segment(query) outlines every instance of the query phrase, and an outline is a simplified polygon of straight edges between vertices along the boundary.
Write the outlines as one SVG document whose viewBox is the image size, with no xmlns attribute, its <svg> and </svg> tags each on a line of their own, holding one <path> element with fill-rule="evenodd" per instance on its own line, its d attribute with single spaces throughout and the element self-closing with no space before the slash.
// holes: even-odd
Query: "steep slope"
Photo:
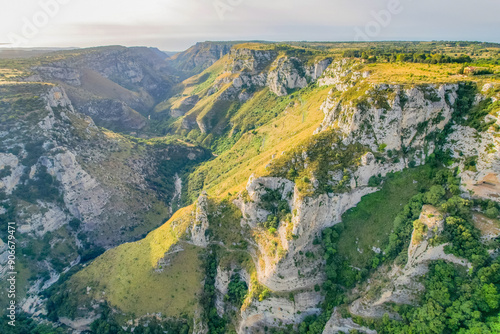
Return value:
<svg viewBox="0 0 500 334">
<path fill-rule="evenodd" d="M 19 302 L 26 311 L 37 312 L 39 292 L 54 282 L 62 272 L 81 262 L 86 262 L 94 258 L 108 248 L 143 237 L 146 233 L 159 226 L 178 207 L 180 193 L 176 193 L 175 180 L 180 178 L 187 167 L 206 159 L 211 155 L 203 149 L 186 145 L 175 140 L 162 140 L 143 142 L 126 138 L 110 131 L 97 128 L 91 118 L 76 111 L 63 88 L 49 84 L 12 84 L 0 86 L 1 95 L 0 184 L 2 239 L 6 241 L 7 223 L 12 222 L 16 224 L 18 242 L 22 250 L 23 257 L 19 256 Z M 7 260 L 7 250 L 2 246 L 1 254 L 2 269 Z"/>
<path fill-rule="evenodd" d="M 117 46 L 73 50 L 50 53 L 42 57 L 15 60 L 14 66 L 25 74 L 21 75 L 21 80 L 33 82 L 50 82 L 63 86 L 77 111 L 92 117 L 95 122 L 100 126 L 123 131 L 137 131 L 145 128 L 147 124 L 147 119 L 156 104 L 167 96 L 170 89 L 177 80 L 176 71 L 167 64 L 167 55 L 156 49 L 139 47 L 133 48 L 128 48 Z"/>
<path fill-rule="evenodd" d="M 332 60 L 317 50 L 308 50 L 300 48 L 252 43 L 248 43 L 234 46 L 229 53 L 199 75 L 186 80 L 173 89 L 177 94 L 157 107 L 158 112 L 165 112 L 177 119 L 169 121 L 166 131 L 181 134 L 202 143 L 206 146 L 217 146 L 216 140 L 227 134 L 235 134 L 246 131 L 251 127 L 259 126 L 269 119 L 251 118 L 243 113 L 242 105 L 252 100 L 257 101 L 267 98 L 282 97 L 295 90 L 305 87 L 316 80 Z M 264 95 L 267 89 L 271 94 Z M 246 125 L 244 129 L 238 126 Z"/>
<path fill-rule="evenodd" d="M 126 314 L 127 320 L 133 321 L 135 316 L 143 316 L 150 314 L 166 315 L 170 317 L 193 316 L 202 287 L 203 272 L 198 269 L 201 265 L 199 258 L 201 254 L 200 248 L 187 242 L 181 242 L 180 238 L 184 236 L 188 226 L 197 223 L 192 208 L 188 207 L 180 210 L 171 218 L 170 223 L 164 225 L 150 234 L 143 240 L 119 246 L 98 259 L 89 267 L 73 276 L 71 281 L 64 287 L 74 292 L 69 296 L 65 294 L 58 294 L 50 299 L 58 308 L 57 315 L 65 322 L 69 322 L 69 318 L 81 318 L 89 324 L 100 315 L 95 311 L 89 313 L 85 309 L 92 309 L 93 300 L 103 298 L 109 302 L 113 307 L 117 307 Z M 55 312 L 50 307 L 48 312 Z M 50 317 L 56 314 L 49 313 Z"/>
<path fill-rule="evenodd" d="M 193 200 L 204 190 L 195 208 L 189 208 L 190 222 L 184 227 L 176 218 L 166 222 L 164 229 L 182 225 L 177 244 L 188 259 L 190 253 L 182 245 L 192 243 L 209 251 L 204 255 L 206 281 L 198 306 L 188 311 L 196 333 L 222 325 L 241 333 L 256 333 L 267 327 L 324 326 L 330 318 L 325 333 L 335 332 L 333 328 L 372 331 L 334 313 L 330 320 L 331 305 L 345 304 L 353 296 L 342 297 L 341 291 L 349 291 L 357 283 L 363 283 L 385 261 L 392 261 L 396 255 L 410 252 L 410 263 L 415 251 L 407 248 L 412 238 L 405 234 L 394 247 L 392 220 L 414 195 L 423 196 L 440 184 L 437 176 L 443 162 L 451 166 L 467 166 L 476 151 L 462 150 L 454 136 L 462 129 L 479 133 L 474 138 L 497 138 L 498 110 L 496 106 L 498 85 L 494 78 L 482 92 L 483 80 L 449 75 L 449 81 L 406 82 L 400 79 L 389 84 L 379 81 L 387 67 L 365 64 L 353 59 L 328 60 L 323 64 L 324 55 L 313 55 L 302 59 L 264 45 L 238 46 L 201 74 L 182 82 L 183 95 L 168 101 L 164 110 L 179 118 L 170 129 L 208 146 L 210 136 L 221 154 L 200 166 L 185 179 L 185 198 Z M 128 267 L 128 246 L 117 251 L 120 257 L 109 252 L 67 282 L 84 295 L 99 266 L 118 260 L 116 266 Z M 496 174 L 498 142 L 486 139 L 484 146 L 490 149 L 468 170 L 475 175 Z M 105 298 L 119 313 L 131 311 L 119 292 L 108 287 L 114 279 L 106 275 L 97 279 L 97 286 L 105 292 Z M 330 256 L 323 247 L 323 231 L 342 222 L 346 225 L 343 236 Z M 169 259 L 167 246 L 144 271 L 150 275 L 158 264 Z M 456 183 L 450 183 L 439 200 L 451 200 L 460 191 Z M 442 245 L 440 251 L 426 260 L 466 261 L 442 254 Z M 408 268 L 393 272 L 395 279 L 404 280 Z M 463 191 L 468 190 L 467 173 L 461 172 Z M 130 290 L 139 283 L 132 279 L 121 288 Z M 385 297 L 379 304 L 390 301 L 402 304 L 402 299 Z M 329 256 L 339 262 L 337 269 L 330 269 Z M 242 298 L 232 297 L 236 287 L 244 292 Z M 220 101 L 237 104 L 236 108 L 221 107 Z M 463 153 L 453 156 L 445 154 L 448 148 Z M 186 300 L 194 298 L 198 290 L 190 289 Z M 414 213 L 426 218 L 419 205 Z M 496 197 L 476 192 L 477 198 Z M 415 64 L 404 67 L 410 71 L 421 65 Z M 427 163 L 434 163 L 434 170 L 427 166 L 414 168 Z M 240 100 L 246 89 L 254 90 Z M 363 297 L 367 289 L 353 295 Z M 360 308 L 353 305 L 350 309 L 353 313 Z M 221 128 L 228 120 L 230 127 Z M 433 68 L 439 74 L 444 69 Z"/>
<path fill-rule="evenodd" d="M 233 45 L 238 44 L 237 42 L 212 42 L 208 41 L 206 42 L 200 42 L 191 47 L 187 50 L 173 55 L 169 61 L 175 68 L 185 73 L 186 76 L 196 75 L 212 65 L 218 60 L 230 52 Z"/>
<path fill-rule="evenodd" d="M 334 333 L 353 329 L 362 332 L 429 332 L 428 323 L 450 331 L 477 326 L 492 329 L 487 316 L 497 314 L 500 278 L 491 273 L 497 269 L 498 242 L 490 235 L 499 215 L 498 190 L 499 75 L 465 76 L 457 74 L 461 63 L 431 64 L 377 62 L 339 56 L 338 50 L 304 46 L 250 43 L 236 46 L 201 73 L 183 81 L 174 88 L 175 95 L 156 106 L 155 124 L 164 132 L 178 136 L 146 141 L 123 137 L 104 130 L 95 130 L 129 148 L 127 153 L 146 160 L 158 155 L 159 143 L 166 142 L 165 160 L 174 163 L 184 155 L 181 165 L 157 165 L 158 174 L 141 172 L 145 181 L 139 187 L 160 192 L 167 203 L 195 203 L 179 211 L 161 227 L 147 235 L 144 239 L 111 249 L 80 270 L 72 270 L 47 292 L 48 301 L 32 311 L 47 312 L 50 320 L 59 321 L 79 330 L 115 322 L 129 331 L 142 329 L 143 322 L 176 322 L 196 333 L 262 333 L 267 332 Z M 447 311 L 432 312 L 434 305 L 444 310 L 463 303 L 476 310 L 473 320 L 452 308 L 449 312 L 459 318 L 455 324 Z M 200 163 L 206 152 L 192 144 L 210 148 L 218 155 L 199 165 L 188 163 L 189 157 Z M 449 301 L 437 292 L 439 279 L 448 283 Z M 88 173 L 104 186 L 109 173 L 93 171 Z M 94 211 L 83 198 L 77 200 L 82 210 Z M 130 173 L 112 185 L 116 186 L 134 179 Z M 3 164 L 16 170 L 11 156 Z M 475 226 L 480 226 L 489 236 L 482 238 Z M 3 183 L 13 189 L 10 173 Z M 152 197 L 139 199 L 139 203 L 154 201 Z M 176 177 L 176 188 L 167 180 Z M 171 138 L 183 138 L 185 145 Z M 105 161 L 93 157 L 99 166 Z M 49 220 L 39 225 L 50 227 Z"/>
</svg>

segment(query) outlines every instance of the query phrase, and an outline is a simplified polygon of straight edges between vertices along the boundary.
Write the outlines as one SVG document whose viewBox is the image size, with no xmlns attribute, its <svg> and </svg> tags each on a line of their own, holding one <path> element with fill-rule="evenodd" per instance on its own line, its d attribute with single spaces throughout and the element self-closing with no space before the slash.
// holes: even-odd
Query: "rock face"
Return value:
<svg viewBox="0 0 500 334">
<path fill-rule="evenodd" d="M 19 164 L 19 159 L 15 155 L 8 153 L 0 153 L 0 172 L 5 171 L 4 175 L 0 180 L 0 190 L 4 190 L 7 194 L 11 194 L 13 190 L 19 182 L 21 177 L 23 173 L 24 168 Z"/>
<path fill-rule="evenodd" d="M 419 232 L 415 229 L 412 234 L 412 240 L 408 252 L 408 259 L 407 264 L 403 268 L 396 266 L 389 272 L 381 275 L 388 277 L 388 282 L 384 282 L 380 293 L 374 298 L 365 297 L 358 299 L 351 304 L 349 309 L 352 314 L 364 317 L 381 318 L 386 312 L 392 317 L 398 319 L 398 315 L 393 313 L 388 306 L 390 303 L 405 304 L 414 304 L 418 300 L 418 296 L 424 288 L 419 279 L 428 272 L 428 266 L 431 261 L 440 259 L 460 265 L 470 267 L 470 263 L 466 260 L 444 252 L 444 247 L 448 244 L 433 245 L 431 240 L 442 232 L 444 228 L 444 217 L 435 207 L 428 205 L 424 205 L 418 221 L 425 226 L 425 233 Z M 366 289 L 366 293 L 371 289 L 375 289 L 378 283 L 375 283 Z"/>
<path fill-rule="evenodd" d="M 189 105 L 188 110 L 199 110 L 204 109 L 208 98 L 215 107 L 202 111 L 201 115 L 195 114 L 184 116 L 182 123 L 182 128 L 191 130 L 197 128 L 203 133 L 208 133 L 214 130 L 213 120 L 226 117 L 226 112 L 230 103 L 242 103 L 252 98 L 255 92 L 267 87 L 274 94 L 281 96 L 287 95 L 293 90 L 303 88 L 316 81 L 331 62 L 331 58 L 315 59 L 310 65 L 306 60 L 280 53 L 272 49 L 263 50 L 241 47 L 233 47 L 229 53 L 225 62 L 224 70 L 212 84 L 195 105 Z M 184 112 L 179 109 L 172 111 L 177 116 L 182 116 Z"/>
<path fill-rule="evenodd" d="M 357 333 L 376 334 L 377 332 L 368 328 L 359 325 L 353 322 L 352 318 L 343 318 L 336 308 L 335 308 L 333 313 L 331 317 L 325 326 L 323 334 L 328 334 L 347 333 L 352 331 L 356 331 Z"/>
<path fill-rule="evenodd" d="M 175 184 L 175 173 L 169 176 L 158 173 L 159 165 L 179 172 L 184 165 L 205 159 L 207 153 L 200 148 L 174 144 L 160 147 L 139 147 L 121 135 L 99 129 L 91 118 L 78 112 L 61 86 L 30 84 L 17 84 L 12 88 L 20 102 L 34 100 L 32 110 L 30 105 L 23 107 L 29 110 L 29 118 L 17 114 L 9 108 L 13 100 L 2 100 L 4 112 L 12 112 L 12 117 L 0 124 L 0 194 L 2 198 L 0 206 L 0 220 L 17 222 L 19 243 L 25 247 L 28 255 L 32 244 L 36 242 L 48 252 L 41 262 L 34 256 L 27 256 L 26 261 L 37 270 L 54 273 L 54 277 L 75 265 L 91 251 L 108 248 L 136 239 L 145 233 L 161 225 L 170 213 L 170 202 L 180 197 L 180 187 L 171 186 L 171 191 L 156 187 L 155 180 L 161 177 L 163 182 Z M 24 303 L 31 312 L 41 312 L 38 293 L 51 284 L 42 281 L 37 289 L 30 290 L 33 286 L 26 287 L 31 294 Z M 7 258 L 1 249 L 0 264 L 4 265 Z M 201 213 L 197 217 L 202 224 L 208 224 Z M 205 244 L 203 230 L 199 242 Z M 177 169 L 170 168 L 169 163 L 176 163 Z M 64 249 L 64 252 L 55 252 L 51 249 Z M 8 91 L 9 85 L 2 88 Z"/>
<path fill-rule="evenodd" d="M 318 81 L 318 86 L 326 86 L 333 85 L 337 91 L 345 91 L 349 88 L 353 87 L 363 78 L 367 78 L 369 75 L 369 73 L 362 73 L 357 70 L 359 63 L 355 61 L 343 58 L 345 59 L 336 61 L 332 63 L 325 69 L 324 74 Z"/>
<path fill-rule="evenodd" d="M 200 195 L 196 204 L 195 215 L 195 220 L 190 227 L 191 231 L 191 240 L 194 245 L 202 247 L 207 247 L 209 243 L 207 237 L 207 230 L 209 227 L 209 223 L 207 213 L 207 197 L 206 193 L 202 193 L 204 194 Z"/>
<path fill-rule="evenodd" d="M 111 194 L 105 191 L 104 187 L 95 179 L 87 173 L 77 161 L 74 153 L 70 151 L 63 152 L 51 157 L 41 157 L 40 161 L 43 166 L 47 167 L 47 171 L 59 181 L 63 187 L 64 199 L 66 206 L 72 215 L 77 218 L 84 221 L 90 221 L 94 220 L 102 214 L 104 208 L 107 204 Z"/>
<path fill-rule="evenodd" d="M 223 317 L 227 313 L 233 311 L 238 312 L 239 310 L 234 306 L 226 302 L 225 298 L 228 292 L 229 284 L 233 275 L 238 275 L 240 279 L 246 282 L 247 286 L 251 287 L 251 283 L 250 276 L 245 269 L 243 269 L 235 265 L 232 265 L 228 268 L 222 268 L 220 265 L 217 269 L 217 273 L 215 282 L 216 296 L 215 306 L 219 315 L 219 316 Z"/>
<path fill-rule="evenodd" d="M 209 67 L 225 55 L 229 53 L 232 47 L 235 43 L 200 42 L 183 52 L 178 53 L 171 57 L 169 61 L 174 67 L 186 73 L 185 75 L 193 75 L 201 72 L 205 69 Z"/>
<path fill-rule="evenodd" d="M 449 136 L 445 148 L 451 150 L 453 157 L 458 161 L 453 165 L 460 167 L 463 191 L 472 191 L 472 196 L 482 198 L 487 198 L 496 201 L 500 201 L 500 139 L 497 132 L 492 128 L 484 132 L 480 132 L 470 127 L 455 125 L 453 131 Z M 465 166 L 467 160 L 474 161 L 474 167 L 470 168 Z M 500 120 L 497 115 L 495 118 L 495 124 L 500 124 Z"/>
<path fill-rule="evenodd" d="M 308 198 L 302 199 L 292 181 L 279 178 L 255 178 L 251 177 L 247 186 L 249 201 L 238 200 L 234 203 L 242 210 L 243 218 L 241 222 L 242 226 L 249 226 L 255 229 L 260 222 L 264 222 L 270 213 L 261 207 L 262 197 L 268 189 L 278 190 L 281 195 L 282 200 L 287 200 L 293 215 L 291 222 L 281 222 L 278 231 L 280 245 L 286 254 L 281 256 L 268 252 L 265 243 L 258 243 L 256 251 L 259 261 L 256 261 L 257 277 L 259 282 L 275 292 L 290 292 L 299 291 L 294 296 L 295 303 L 283 297 L 272 297 L 261 302 L 254 302 L 241 314 L 242 318 L 239 333 L 253 333 L 256 329 L 265 326 L 275 326 L 280 322 L 287 324 L 298 324 L 306 315 L 319 313 L 318 305 L 322 300 L 322 295 L 312 292 L 299 292 L 306 290 L 312 290 L 315 284 L 319 284 L 324 280 L 323 275 L 319 270 L 322 266 L 322 259 L 307 259 L 303 254 L 310 250 L 315 251 L 313 240 L 320 231 L 341 221 L 341 215 L 348 209 L 354 206 L 360 201 L 361 197 L 375 190 L 374 188 L 363 187 L 344 194 L 336 194 L 332 196 L 323 195 L 314 199 Z M 301 267 L 297 267 L 296 261 L 302 261 Z M 289 229 L 295 237 L 290 239 Z M 298 316 L 297 311 L 302 312 Z"/>
<path fill-rule="evenodd" d="M 310 292 L 296 293 L 293 301 L 286 298 L 272 297 L 266 299 L 260 302 L 255 302 L 241 313 L 242 319 L 239 326 L 238 333 L 243 334 L 260 333 L 265 326 L 279 326 L 280 323 L 298 325 L 306 316 L 320 313 L 321 309 L 318 308 L 318 304 L 322 301 L 322 296 L 318 293 Z M 301 311 L 300 315 L 297 311 Z"/>
<path fill-rule="evenodd" d="M 343 102 L 341 98 L 335 97 L 335 91 L 331 92 L 329 97 L 322 106 L 325 114 L 325 119 L 321 126 L 320 130 L 332 127 L 338 128 L 344 135 L 371 147 L 374 151 L 382 144 L 386 150 L 399 150 L 410 147 L 422 149 L 427 144 L 425 138 L 430 133 L 443 130 L 444 126 L 450 121 L 458 85 L 442 85 L 438 87 L 427 86 L 406 89 L 396 85 L 377 85 L 359 89 L 366 89 L 358 100 Z"/>
<path fill-rule="evenodd" d="M 273 93 L 279 96 L 283 96 L 288 94 L 288 89 L 303 88 L 307 86 L 308 82 L 304 74 L 298 71 L 303 70 L 302 65 L 299 59 L 292 57 L 290 58 L 284 57 L 276 59 L 272 65 L 274 69 L 269 72 L 267 80 L 267 85 Z"/>
<path fill-rule="evenodd" d="M 239 75 L 232 82 L 232 86 L 237 89 L 244 88 L 254 88 L 268 87 L 275 94 L 279 96 L 287 95 L 289 91 L 298 88 L 304 88 L 310 83 L 316 81 L 331 62 L 330 58 L 318 60 L 313 64 L 308 66 L 299 58 L 281 55 L 274 51 L 268 50 L 254 50 L 241 48 L 239 49 L 233 49 L 230 54 L 230 64 L 227 70 L 231 73 Z"/>
<path fill-rule="evenodd" d="M 216 309 L 219 316 L 221 317 L 225 314 L 226 304 L 224 298 L 228 291 L 228 288 L 233 271 L 232 268 L 229 270 L 225 270 L 219 266 L 217 269 L 217 273 L 214 286 L 217 292 L 215 304 Z"/>
<path fill-rule="evenodd" d="M 179 108 L 170 110 L 170 115 L 175 118 L 183 116 L 184 114 L 190 110 L 198 103 L 199 99 L 198 95 L 195 95 L 187 97 L 181 101 Z"/>
<path fill-rule="evenodd" d="M 341 131 L 348 141 L 355 141 L 370 146 L 374 151 L 380 149 L 397 151 L 414 149 L 413 159 L 418 166 L 434 149 L 434 143 L 425 139 L 430 134 L 441 132 L 451 120 L 459 88 L 458 84 L 418 85 L 410 88 L 398 85 L 379 85 L 367 84 L 368 73 L 361 73 L 356 62 L 345 59 L 331 64 L 318 81 L 319 85 L 333 85 L 334 87 L 321 107 L 326 117 L 317 132 L 333 127 Z M 470 127 L 456 124 L 452 126 L 451 132 L 443 149 L 451 151 L 453 158 L 458 161 L 453 165 L 461 168 L 462 190 L 471 192 L 472 196 L 499 201 L 500 183 L 500 140 L 495 126 L 500 126 L 499 112 L 485 116 L 485 122 L 495 125 L 481 132 Z M 499 99 L 499 94 L 492 95 L 494 84 L 486 84 L 476 98 L 475 104 L 488 98 L 493 102 Z M 466 161 L 473 162 L 474 167 L 465 166 Z"/>
<path fill-rule="evenodd" d="M 135 131 L 144 128 L 146 124 L 146 116 L 152 111 L 153 107 L 165 97 L 175 80 L 174 71 L 166 62 L 167 55 L 156 49 L 148 48 L 102 47 L 87 50 L 85 53 L 66 56 L 61 60 L 33 68 L 35 75 L 25 79 L 29 81 L 42 81 L 53 82 L 65 88 L 76 109 L 80 112 L 92 117 L 97 124 L 108 128 L 129 131 Z"/>
<path fill-rule="evenodd" d="M 349 192 L 320 195 L 314 198 L 302 197 L 292 181 L 278 178 L 250 178 L 247 186 L 248 200 L 240 200 L 236 203 L 242 212 L 243 218 L 241 224 L 258 230 L 259 223 L 264 222 L 269 214 L 261 205 L 262 198 L 267 189 L 278 190 L 282 199 L 288 202 L 292 215 L 291 222 L 281 221 L 278 229 L 279 245 L 283 251 L 281 256 L 269 252 L 265 241 L 258 242 L 256 252 L 259 260 L 256 264 L 258 281 L 273 291 L 285 292 L 310 289 L 316 284 L 321 284 L 324 279 L 319 269 L 322 265 L 322 259 L 312 260 L 300 255 L 315 250 L 312 240 L 325 228 L 340 222 L 342 214 L 347 210 L 357 205 L 363 196 L 378 189 L 367 186 L 371 177 L 377 175 L 385 176 L 389 172 L 399 171 L 408 166 L 410 159 L 419 165 L 434 149 L 433 143 L 426 140 L 426 134 L 443 128 L 451 117 L 452 109 L 445 100 L 450 101 L 454 99 L 457 87 L 452 85 L 431 89 L 443 100 L 433 102 L 426 99 L 423 92 L 418 88 L 407 90 L 407 100 L 403 108 L 399 98 L 401 91 L 389 104 L 393 108 L 388 110 L 369 105 L 375 101 L 368 102 L 365 111 L 349 103 L 345 111 L 337 108 L 328 108 L 323 126 L 338 128 L 343 134 L 345 143 L 360 142 L 376 151 L 381 143 L 385 144 L 384 150 L 400 150 L 411 147 L 414 153 L 398 161 L 379 162 L 370 151 L 363 155 L 358 166 L 353 166 L 349 172 L 351 188 Z M 434 257 L 444 258 L 441 246 L 430 251 L 428 260 Z M 258 318 L 267 324 L 272 325 L 271 316 Z M 403 280 L 410 280 L 413 274 L 408 268 L 409 276 L 399 273 Z M 362 307 L 359 302 L 352 307 L 355 312 Z M 249 314 L 243 314 L 243 324 L 248 322 Z M 331 175 L 333 181 L 343 177 L 334 174 Z M 359 126 L 360 123 L 370 124 L 364 129 Z M 300 268 L 295 264 L 301 260 Z M 368 308 L 374 307 L 372 302 Z"/>
</svg>

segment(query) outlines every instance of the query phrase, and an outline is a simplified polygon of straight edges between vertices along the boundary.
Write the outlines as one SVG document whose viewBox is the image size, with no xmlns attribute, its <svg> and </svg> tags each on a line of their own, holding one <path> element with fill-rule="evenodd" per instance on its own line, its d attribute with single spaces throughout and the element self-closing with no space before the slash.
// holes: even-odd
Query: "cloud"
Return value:
<svg viewBox="0 0 500 334">
<path fill-rule="evenodd" d="M 29 41 L 33 46 L 90 46 L 111 44 L 156 46 L 164 50 L 176 50 L 185 49 L 197 41 L 212 40 L 263 40 L 284 41 L 289 40 L 342 41 L 354 40 L 355 28 L 364 29 L 367 24 L 375 19 L 373 14 L 385 9 L 391 1 L 400 1 L 403 10 L 391 18 L 390 23 L 382 27 L 373 39 L 380 40 L 479 40 L 500 42 L 500 37 L 497 32 L 500 28 L 500 20 L 496 17 L 500 11 L 500 1 L 476 0 L 473 5 L 468 0 L 348 0 L 272 0 L 145 0 L 141 1 L 123 0 L 69 0 L 68 4 L 62 5 L 60 11 Z M 61 1 L 57 0 L 27 0 L 21 3 L 11 1 L 3 5 L 0 14 L 0 42 L 7 42 L 6 36 L 9 32 L 20 33 L 25 18 L 29 19 L 40 10 L 40 2 Z"/>
</svg>

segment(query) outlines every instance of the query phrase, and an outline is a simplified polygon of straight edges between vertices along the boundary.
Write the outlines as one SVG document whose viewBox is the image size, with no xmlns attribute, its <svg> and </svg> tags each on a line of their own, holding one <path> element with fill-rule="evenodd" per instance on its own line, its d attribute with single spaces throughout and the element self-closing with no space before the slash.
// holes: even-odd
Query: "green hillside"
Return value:
<svg viewBox="0 0 500 334">
<path fill-rule="evenodd" d="M 325 334 L 343 331 L 361 333 L 498 333 L 500 302 L 499 250 L 500 134 L 500 44 L 469 42 L 375 42 L 371 43 L 289 42 L 204 42 L 168 59 L 155 49 L 112 47 L 57 52 L 27 59 L 0 59 L 0 129 L 14 136 L 19 145 L 0 135 L 0 218 L 3 227 L 10 219 L 26 226 L 19 238 L 24 254 L 19 266 L 23 295 L 42 298 L 32 309 L 62 332 L 80 329 L 93 333 L 274 333 Z M 102 57 L 107 61 L 113 57 L 136 64 L 143 79 L 137 81 L 134 70 L 107 75 L 93 57 Z M 51 66 L 75 69 L 80 85 L 72 74 L 57 80 Z M 61 223 L 49 231 L 41 225 L 55 215 Z M 36 72 L 44 83 L 18 83 Z M 20 170 L 20 182 L 9 178 Z M 55 106 L 51 98 L 67 99 Z M 45 288 L 42 283 L 61 275 Z M 12 183 L 14 191 L 2 190 Z M 102 212 L 93 216 L 85 210 Z"/>
</svg>

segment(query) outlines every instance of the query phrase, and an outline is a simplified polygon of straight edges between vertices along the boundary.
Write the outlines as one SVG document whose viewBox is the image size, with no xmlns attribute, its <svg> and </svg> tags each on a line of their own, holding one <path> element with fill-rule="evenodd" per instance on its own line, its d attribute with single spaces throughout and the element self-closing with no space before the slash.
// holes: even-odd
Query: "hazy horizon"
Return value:
<svg viewBox="0 0 500 334">
<path fill-rule="evenodd" d="M 0 50 L 50 50 L 52 51 L 78 49 L 95 48 L 104 47 L 119 46 L 132 48 L 137 47 L 156 48 L 162 52 L 175 53 L 183 52 L 198 43 L 211 42 L 215 43 L 220 42 L 239 42 L 243 43 L 248 42 L 275 43 L 293 43 L 297 42 L 312 43 L 357 43 L 353 41 L 324 41 L 290 40 L 286 41 L 254 40 L 206 40 L 204 41 L 199 41 L 195 42 L 184 49 L 172 50 L 164 49 L 148 45 L 122 45 L 118 44 L 96 45 L 79 47 L 73 46 L 63 46 L 59 47 L 49 46 L 29 46 L 11 47 L 7 45 L 0 44 Z M 490 43 L 500 44 L 500 42 L 456 40 L 425 40 L 421 41 L 413 40 L 381 40 L 377 41 L 369 41 L 374 43 L 393 42 L 397 43 L 398 42 L 467 42 Z"/>
</svg>

